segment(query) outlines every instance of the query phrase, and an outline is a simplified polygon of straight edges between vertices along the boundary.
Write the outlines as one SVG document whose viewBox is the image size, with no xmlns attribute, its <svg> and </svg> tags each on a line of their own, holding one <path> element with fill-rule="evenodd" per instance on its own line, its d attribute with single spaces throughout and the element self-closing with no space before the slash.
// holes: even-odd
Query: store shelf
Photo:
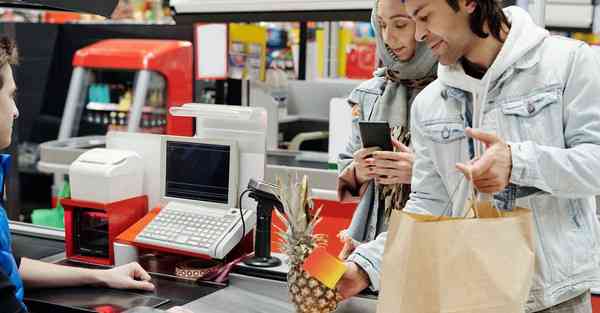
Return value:
<svg viewBox="0 0 600 313">
<path fill-rule="evenodd" d="M 594 7 L 591 1 L 567 0 L 561 0 L 560 2 L 556 1 L 548 1 L 546 4 L 546 13 L 545 20 L 546 28 L 550 30 L 572 32 L 578 31 L 587 32 L 591 32 L 592 22 L 593 24 Z M 534 4 L 530 3 L 529 8 L 530 12 L 534 12 Z"/>
<path fill-rule="evenodd" d="M 321 122 L 326 123 L 330 120 L 326 117 L 303 116 L 298 115 L 287 115 L 278 119 L 280 124 L 287 123 L 291 123 L 301 121 L 317 122 Z"/>
<path fill-rule="evenodd" d="M 13 8 L 28 9 L 41 10 L 64 11 L 86 12 L 109 17 L 117 5 L 118 0 L 88 1 L 57 0 L 37 0 L 36 3 L 24 3 L 20 1 L 4 1 L 0 2 L 0 7 L 5 8 Z"/>
<path fill-rule="evenodd" d="M 172 0 L 171 4 L 175 13 L 174 18 L 178 24 L 193 24 L 199 22 L 249 22 L 272 21 L 297 21 L 301 22 L 312 21 L 369 21 L 372 5 L 372 0 L 331 0 L 327 1 L 321 0 L 262 0 L 249 2 L 245 0 L 223 0 L 219 1 L 213 0 L 198 1 L 194 0 Z"/>
<path fill-rule="evenodd" d="M 200 13 L 235 12 L 255 12 L 278 11 L 328 11 L 365 10 L 370 10 L 374 2 L 370 0 L 256 0 L 252 1 L 244 0 L 205 0 L 201 1 L 193 0 L 171 0 L 171 4 L 176 10 L 177 14 Z"/>
<path fill-rule="evenodd" d="M 97 111 L 114 112 L 129 112 L 129 110 L 121 110 L 118 104 L 112 103 L 107 103 L 89 102 L 86 106 L 87 110 Z M 159 108 L 155 107 L 145 106 L 141 112 L 145 113 L 166 114 L 167 113 L 166 109 L 161 107 Z"/>
<path fill-rule="evenodd" d="M 188 25 L 200 22 L 218 23 L 235 22 L 260 22 L 264 21 L 275 22 L 297 22 L 320 21 L 369 21 L 371 13 L 370 9 L 368 10 L 357 10 L 335 11 L 330 10 L 324 11 L 288 11 L 266 12 L 238 12 L 216 13 L 186 13 L 178 14 L 173 17 L 178 25 Z"/>
<path fill-rule="evenodd" d="M 566 32 L 571 33 L 575 32 L 590 33 L 592 32 L 592 27 L 585 27 L 581 28 L 577 27 L 555 26 L 548 26 L 545 28 L 549 30 L 549 31 L 560 32 Z"/>
</svg>

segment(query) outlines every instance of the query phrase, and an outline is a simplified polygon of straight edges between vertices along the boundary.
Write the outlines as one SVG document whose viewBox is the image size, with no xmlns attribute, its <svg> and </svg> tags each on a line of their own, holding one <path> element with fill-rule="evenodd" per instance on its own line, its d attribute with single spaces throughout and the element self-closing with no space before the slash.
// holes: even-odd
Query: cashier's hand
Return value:
<svg viewBox="0 0 600 313">
<path fill-rule="evenodd" d="M 337 290 L 344 300 L 352 297 L 356 295 L 369 286 L 369 278 L 366 272 L 362 269 L 354 262 L 346 262 L 347 269 L 337 285 Z"/>
<path fill-rule="evenodd" d="M 500 138 L 493 134 L 470 128 L 466 128 L 466 133 L 469 137 L 480 141 L 484 144 L 486 149 L 481 157 L 467 164 L 457 163 L 456 168 L 460 171 L 470 180 L 472 180 L 476 188 L 481 192 L 489 194 L 503 191 L 508 186 L 510 178 L 512 166 L 512 157 L 510 147 Z"/>
<path fill-rule="evenodd" d="M 355 152 L 353 156 L 353 164 L 356 178 L 360 186 L 367 181 L 372 179 L 376 176 L 373 172 L 373 164 L 374 160 L 372 156 L 375 151 L 379 150 L 379 148 L 362 148 Z"/>
<path fill-rule="evenodd" d="M 392 138 L 392 142 L 395 148 L 397 148 L 398 152 L 382 151 L 373 152 L 374 163 L 373 161 L 374 168 L 372 172 L 376 175 L 375 179 L 377 183 L 382 185 L 403 184 L 410 184 L 412 176 L 412 168 L 415 157 L 409 148 L 400 142 Z"/>
<path fill-rule="evenodd" d="M 100 280 L 104 286 L 117 289 L 137 289 L 149 291 L 153 291 L 155 287 L 150 281 L 151 277 L 138 263 L 135 262 L 120 266 L 107 270 L 100 271 Z"/>
</svg>

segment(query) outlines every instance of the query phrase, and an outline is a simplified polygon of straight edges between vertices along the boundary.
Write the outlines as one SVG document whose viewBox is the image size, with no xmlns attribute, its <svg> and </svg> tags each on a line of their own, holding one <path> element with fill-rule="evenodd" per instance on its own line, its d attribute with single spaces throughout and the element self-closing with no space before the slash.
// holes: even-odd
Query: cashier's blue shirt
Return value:
<svg viewBox="0 0 600 313">
<path fill-rule="evenodd" d="M 26 308 L 23 302 L 24 290 L 22 281 L 19 275 L 18 267 L 12 253 L 10 232 L 7 215 L 3 207 L 0 207 L 0 307 L 2 312 L 16 313 L 27 312 Z M 10 166 L 10 156 L 6 155 L 0 155 L 0 199 L 3 199 L 4 183 L 4 178 Z"/>
</svg>

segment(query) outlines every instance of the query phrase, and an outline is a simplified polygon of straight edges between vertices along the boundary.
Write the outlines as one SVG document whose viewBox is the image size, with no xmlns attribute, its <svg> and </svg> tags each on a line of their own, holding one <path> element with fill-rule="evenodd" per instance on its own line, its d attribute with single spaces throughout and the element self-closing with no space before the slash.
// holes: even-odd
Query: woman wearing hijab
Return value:
<svg viewBox="0 0 600 313">
<path fill-rule="evenodd" d="M 373 78 L 361 84 L 350 94 L 348 101 L 352 108 L 352 134 L 344 153 L 340 154 L 339 161 L 338 196 L 343 202 L 361 198 L 349 228 L 341 232 L 339 237 L 346 243 L 340 255 L 341 259 L 346 259 L 348 270 L 339 284 L 338 288 L 343 297 L 351 297 L 379 279 L 370 280 L 370 275 L 378 272 L 373 269 L 379 266 L 380 254 L 372 246 L 377 235 L 387 230 L 387 222 L 393 208 L 403 208 L 409 195 L 412 170 L 413 154 L 409 148 L 410 137 L 408 124 L 411 104 L 416 95 L 436 78 L 437 61 L 425 44 L 415 40 L 415 25 L 407 13 L 401 0 L 377 0 L 372 11 L 371 21 L 377 41 L 377 56 L 384 65 L 375 72 Z M 391 128 L 394 151 L 377 151 L 377 148 L 362 148 L 358 121 L 387 121 Z M 371 287 L 378 291 L 378 286 Z"/>
</svg>

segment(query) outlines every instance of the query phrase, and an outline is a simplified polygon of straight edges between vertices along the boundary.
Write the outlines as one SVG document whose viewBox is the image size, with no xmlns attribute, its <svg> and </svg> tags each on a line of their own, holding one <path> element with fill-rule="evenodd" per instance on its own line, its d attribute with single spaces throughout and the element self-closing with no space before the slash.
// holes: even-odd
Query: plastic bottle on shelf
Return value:
<svg viewBox="0 0 600 313">
<path fill-rule="evenodd" d="M 111 102 L 110 95 L 110 89 L 108 84 L 102 84 L 101 87 L 101 102 L 103 103 L 107 103 L 107 104 Z"/>
<path fill-rule="evenodd" d="M 118 125 L 123 126 L 127 125 L 127 114 L 124 112 L 119 112 L 118 115 Z"/>
<path fill-rule="evenodd" d="M 118 109 L 120 111 L 129 111 L 132 101 L 132 95 L 131 90 L 127 90 L 124 95 L 120 97 Z"/>
<path fill-rule="evenodd" d="M 288 113 L 287 111 L 288 93 L 288 81 L 286 73 L 282 70 L 277 68 L 272 68 L 267 70 L 266 77 L 266 83 L 271 91 L 271 95 L 278 109 L 278 115 L 279 119 L 286 117 Z"/>
<path fill-rule="evenodd" d="M 117 112 L 113 111 L 111 112 L 110 113 L 110 123 L 111 125 L 115 125 L 116 127 L 117 123 Z"/>
</svg>

